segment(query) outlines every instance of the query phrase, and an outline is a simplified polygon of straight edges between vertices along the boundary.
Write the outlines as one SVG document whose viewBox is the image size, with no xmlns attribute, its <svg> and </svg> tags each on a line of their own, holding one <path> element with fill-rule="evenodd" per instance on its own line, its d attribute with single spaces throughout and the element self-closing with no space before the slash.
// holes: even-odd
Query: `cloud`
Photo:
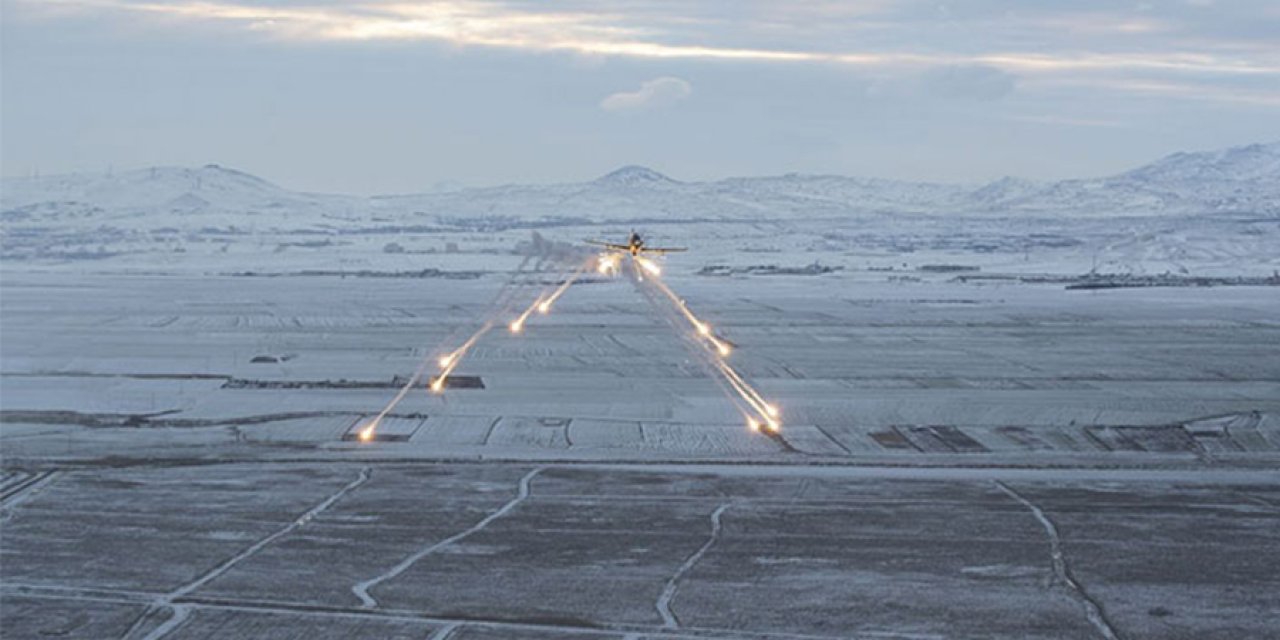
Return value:
<svg viewBox="0 0 1280 640">
<path fill-rule="evenodd" d="M 626 10 L 615 4 L 612 11 L 583 8 L 547 8 L 547 3 L 441 0 L 417 3 L 381 0 L 352 3 L 263 4 L 239 0 L 26 0 L 24 6 L 64 16 L 72 12 L 132 14 L 195 23 L 228 24 L 287 41 L 315 42 L 428 41 L 455 45 L 605 57 L 823 64 L 865 68 L 919 69 L 947 65 L 994 66 L 1022 74 L 1053 74 L 1076 72 L 1186 73 L 1231 76 L 1280 76 L 1280 66 L 1269 38 L 1261 56 L 1240 50 L 1239 38 L 1227 38 L 1226 45 L 1188 51 L 1182 42 L 1151 41 L 1135 47 L 1130 41 L 1137 36 L 1155 37 L 1171 29 L 1167 25 L 1118 14 L 1052 14 L 1032 24 L 989 16 L 958 23 L 908 15 L 867 20 L 860 15 L 896 5 L 890 1 L 875 0 L 851 13 L 840 3 L 823 3 L 824 13 L 811 11 L 790 18 L 800 26 L 761 40 L 759 46 L 744 45 L 740 34 L 768 33 L 788 20 L 761 20 L 708 9 L 709 17 L 682 20 L 663 11 Z M 957 30 L 982 36 L 983 46 L 936 47 L 917 51 L 902 48 L 895 39 L 877 40 L 875 34 L 908 34 L 916 40 L 922 32 L 943 36 Z M 1105 41 L 1080 43 L 1080 28 L 1112 36 Z M 849 50 L 842 48 L 848 41 L 866 41 L 865 49 Z M 1027 39 L 1051 41 L 1027 50 Z"/>
<path fill-rule="evenodd" d="M 1039 83 L 1046 87 L 1063 87 L 1081 89 L 1090 89 L 1101 88 L 1117 92 L 1154 97 L 1165 99 L 1175 98 L 1182 101 L 1216 102 L 1265 107 L 1280 107 L 1280 93 L 1272 89 L 1240 86 L 1235 86 L 1225 89 L 1202 83 L 1128 79 L 1068 79 Z"/>
<path fill-rule="evenodd" d="M 659 77 L 642 83 L 637 91 L 614 93 L 601 100 L 600 107 L 606 111 L 623 112 L 665 107 L 685 99 L 692 93 L 692 87 L 687 81 L 674 77 Z"/>
</svg>

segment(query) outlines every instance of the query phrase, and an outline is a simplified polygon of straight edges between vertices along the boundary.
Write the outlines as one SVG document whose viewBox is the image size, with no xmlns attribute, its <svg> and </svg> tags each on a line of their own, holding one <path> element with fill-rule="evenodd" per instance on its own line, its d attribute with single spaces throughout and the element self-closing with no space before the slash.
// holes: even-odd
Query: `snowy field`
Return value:
<svg viewBox="0 0 1280 640">
<path fill-rule="evenodd" d="M 666 281 L 737 350 L 728 360 L 783 410 L 786 429 L 778 440 L 755 436 L 689 345 L 622 277 L 572 285 L 549 316 L 534 315 L 520 336 L 499 329 L 483 336 L 453 374 L 478 377 L 484 388 L 459 388 L 437 395 L 417 386 L 394 409 L 380 434 L 396 439 L 368 446 L 342 438 L 381 409 L 423 358 L 451 351 L 476 329 L 504 286 L 512 301 L 496 315 L 504 326 L 554 278 L 540 274 L 485 277 L 468 281 L 319 277 L 284 278 L 22 274 L 5 277 L 4 452 L 11 459 L 282 457 L 620 459 L 923 459 L 960 453 L 993 461 L 1163 458 L 1191 462 L 1276 452 L 1280 439 L 1280 300 L 1269 287 L 1066 290 L 1054 285 L 861 282 L 850 276 L 671 277 Z"/>
<path fill-rule="evenodd" d="M 1097 637 L 1265 638 L 1274 630 L 1280 490 L 1271 479 L 1207 475 L 1176 480 L 1074 481 L 1010 480 L 991 470 L 964 480 L 893 480 L 798 470 L 722 476 L 711 470 L 470 464 L 369 464 L 332 463 L 76 469 L 60 472 L 5 525 L 5 637 L 133 637 L 206 638 L 573 638 L 727 638 L 924 637 L 1092 638 Z"/>
<path fill-rule="evenodd" d="M 1280 183 L 1280 145 L 1263 145 L 1214 154 L 1183 154 L 1114 178 L 1035 185 L 1006 181 L 969 189 L 801 175 L 685 184 L 633 167 L 589 183 L 372 198 L 300 194 L 218 167 L 5 181 L 0 311 L 0 636 L 7 638 L 245 639 L 274 638 L 1270 638 L 1280 631 L 1280 288 L 1280 226 L 1273 186 Z M 592 255 L 583 238 L 619 240 L 637 227 L 655 244 L 690 247 L 661 261 L 662 278 L 733 352 L 726 361 L 782 412 L 779 435 L 755 434 L 677 309 L 650 301 L 655 281 L 587 274 L 514 336 L 505 325 Z M 387 409 L 416 368 L 456 349 L 488 321 L 495 324 L 461 359 L 444 394 L 430 394 L 423 379 Z M 362 443 L 358 431 L 386 409 L 374 439 Z"/>
<path fill-rule="evenodd" d="M 385 404 L 421 359 L 466 339 L 500 290 L 509 292 L 508 319 L 557 278 L 554 270 L 487 274 L 475 279 L 122 275 L 55 268 L 9 271 L 4 276 L 3 445 L 6 469 L 2 542 L 5 637 L 142 638 L 659 638 L 992 637 L 1025 638 L 1263 638 L 1273 632 L 1280 594 L 1276 528 L 1280 523 L 1280 302 L 1271 287 L 1066 290 L 1060 285 L 952 281 L 950 274 L 903 281 L 881 272 L 719 277 L 680 273 L 673 255 L 666 282 L 737 348 L 730 361 L 784 412 L 781 438 L 754 434 L 687 345 L 624 277 L 572 285 L 549 316 L 533 316 L 521 336 L 494 330 L 479 341 L 454 375 L 479 377 L 484 387 L 412 392 L 387 419 L 376 442 L 354 442 L 349 435 Z"/>
</svg>

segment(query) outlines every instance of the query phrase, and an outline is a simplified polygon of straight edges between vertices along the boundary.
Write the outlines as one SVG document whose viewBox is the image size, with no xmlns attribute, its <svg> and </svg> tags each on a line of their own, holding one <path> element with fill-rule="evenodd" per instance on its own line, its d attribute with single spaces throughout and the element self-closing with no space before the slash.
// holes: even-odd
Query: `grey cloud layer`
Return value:
<svg viewBox="0 0 1280 640">
<path fill-rule="evenodd" d="M 1093 174 L 1180 149 L 1213 148 L 1273 139 L 1280 135 L 1280 6 L 1273 0 L 1135 2 L 971 0 L 816 0 L 792 3 L 760 0 L 446 1 L 366 0 L 0 0 L 4 18 L 3 165 L 9 175 L 165 163 L 219 162 L 320 189 L 419 190 L 423 180 L 457 179 L 472 182 L 560 180 L 601 173 L 622 164 L 643 163 L 686 176 L 817 171 L 922 179 L 986 179 L 1006 173 L 1044 177 Z"/>
</svg>

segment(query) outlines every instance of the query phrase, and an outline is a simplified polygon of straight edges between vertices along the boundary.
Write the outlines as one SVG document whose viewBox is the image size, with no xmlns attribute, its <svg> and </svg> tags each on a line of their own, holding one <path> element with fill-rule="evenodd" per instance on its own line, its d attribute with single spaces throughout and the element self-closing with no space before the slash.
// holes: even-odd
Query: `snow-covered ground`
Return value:
<svg viewBox="0 0 1280 640">
<path fill-rule="evenodd" d="M 883 281 L 846 273 L 729 277 L 663 276 L 692 310 L 737 348 L 728 361 L 786 413 L 783 443 L 749 433 L 739 412 L 683 337 L 689 330 L 668 324 L 626 278 L 602 278 L 571 286 L 549 316 L 534 315 L 520 336 L 499 328 L 481 337 L 454 373 L 481 378 L 484 389 L 455 389 L 438 396 L 418 386 L 394 409 L 400 441 L 361 445 L 341 438 L 383 408 L 422 360 L 451 352 L 488 318 L 502 327 L 557 280 L 552 272 L 529 271 L 464 280 L 293 275 L 281 277 L 11 273 L 5 279 L 3 380 L 6 455 L 13 458 L 192 455 L 217 459 L 224 455 L 286 455 L 427 457 L 472 456 L 573 459 L 925 459 L 962 453 L 993 462 L 1031 458 L 1111 460 L 1134 455 L 1198 463 L 1208 456 L 1273 455 L 1280 444 L 1279 298 L 1272 287 L 1161 288 L 1066 290 L 1060 285 L 978 281 Z M 1222 416 L 1225 423 L 1211 429 L 1192 425 Z M 505 288 L 509 297 L 495 307 L 493 294 Z"/>
<path fill-rule="evenodd" d="M 765 265 L 800 267 L 815 262 L 844 269 L 907 268 L 943 263 L 1012 272 L 1178 274 L 1198 276 L 1272 275 L 1280 265 L 1280 142 L 1209 153 L 1179 154 L 1113 177 L 1038 184 L 1008 178 L 986 185 L 934 185 L 831 176 L 792 175 L 687 184 L 640 167 L 627 167 L 587 183 L 551 185 L 513 185 L 394 196 L 361 197 L 293 192 L 250 175 L 213 165 L 200 168 L 163 167 L 111 174 L 6 179 L 0 187 L 0 218 L 4 224 L 0 254 L 9 268 L 25 265 L 64 269 L 220 272 L 235 269 L 502 269 L 490 257 L 509 254 L 522 241 L 529 252 L 550 247 L 527 245 L 532 228 L 550 241 L 575 242 L 590 236 L 616 236 L 639 227 L 657 240 L 688 245 L 695 250 L 678 268 Z"/>
<path fill-rule="evenodd" d="M 1276 144 L 1173 157 L 1114 178 L 1036 185 L 1010 180 L 973 188 L 806 176 L 682 183 L 633 167 L 582 185 L 520 186 L 380 198 L 300 194 L 218 167 L 5 181 L 0 308 L 0 634 L 6 637 L 781 638 L 890 637 L 1264 638 L 1274 633 L 1280 476 L 1280 290 L 1264 282 L 1280 264 Z M 756 435 L 670 310 L 652 305 L 632 278 L 590 276 L 569 287 L 549 315 L 532 315 L 520 336 L 502 327 L 591 253 L 582 238 L 619 238 L 635 226 L 655 244 L 690 247 L 662 261 L 663 280 L 735 350 L 727 361 L 783 411 L 781 437 Z M 353 439 L 423 361 L 456 348 L 486 320 L 495 321 L 453 373 L 478 384 L 433 395 L 420 383 L 386 416 L 373 443 Z M 1078 289 L 1092 270 L 1111 283 L 1167 286 Z"/>
</svg>

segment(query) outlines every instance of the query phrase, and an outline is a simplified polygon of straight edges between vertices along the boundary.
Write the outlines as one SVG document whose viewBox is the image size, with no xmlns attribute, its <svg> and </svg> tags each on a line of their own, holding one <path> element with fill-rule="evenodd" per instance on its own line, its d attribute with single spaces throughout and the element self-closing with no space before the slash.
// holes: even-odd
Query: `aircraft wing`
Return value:
<svg viewBox="0 0 1280 640">
<path fill-rule="evenodd" d="M 631 248 L 628 245 L 611 243 L 597 240 L 585 240 L 586 243 L 594 245 L 601 246 L 611 249 L 622 251 L 627 251 Z"/>
<path fill-rule="evenodd" d="M 687 251 L 687 248 L 652 248 L 647 246 L 641 248 L 641 253 L 651 253 L 661 255 L 674 252 L 680 252 Z"/>
</svg>

